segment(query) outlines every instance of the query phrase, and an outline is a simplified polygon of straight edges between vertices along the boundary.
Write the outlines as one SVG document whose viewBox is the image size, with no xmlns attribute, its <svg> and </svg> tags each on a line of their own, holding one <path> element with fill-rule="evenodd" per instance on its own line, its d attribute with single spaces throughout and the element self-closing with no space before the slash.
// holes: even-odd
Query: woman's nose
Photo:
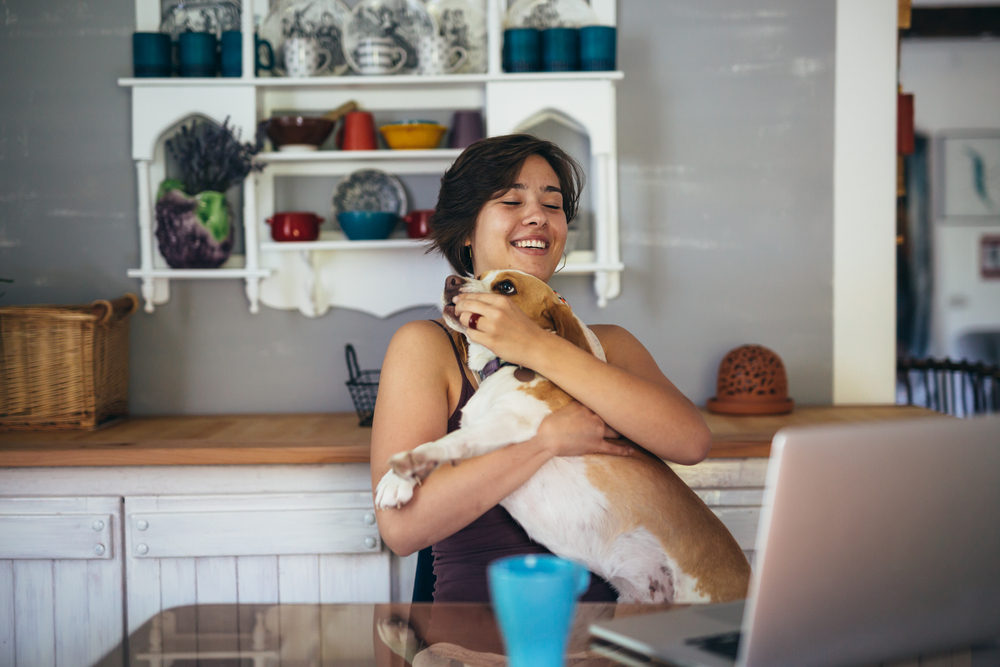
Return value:
<svg viewBox="0 0 1000 667">
<path fill-rule="evenodd" d="M 547 209 L 538 202 L 527 203 L 522 220 L 522 224 L 527 225 L 543 225 L 548 223 Z"/>
</svg>

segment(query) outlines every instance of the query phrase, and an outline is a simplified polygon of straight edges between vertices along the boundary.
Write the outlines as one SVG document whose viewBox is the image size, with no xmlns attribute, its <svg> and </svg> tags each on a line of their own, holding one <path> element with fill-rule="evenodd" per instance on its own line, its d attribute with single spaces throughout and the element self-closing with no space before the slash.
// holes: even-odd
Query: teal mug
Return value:
<svg viewBox="0 0 1000 667">
<path fill-rule="evenodd" d="M 492 562 L 488 567 L 488 581 L 491 601 L 507 653 L 509 667 L 561 667 L 565 662 L 566 648 L 578 598 L 590 587 L 591 573 L 581 565 L 549 554 L 530 554 L 503 558 Z"/>
<path fill-rule="evenodd" d="M 220 41 L 220 56 L 221 76 L 226 77 L 242 77 L 242 31 L 223 31 Z M 271 44 L 267 41 L 261 39 L 255 35 L 255 75 L 261 70 L 270 71 L 274 66 L 274 56 Z"/>
</svg>

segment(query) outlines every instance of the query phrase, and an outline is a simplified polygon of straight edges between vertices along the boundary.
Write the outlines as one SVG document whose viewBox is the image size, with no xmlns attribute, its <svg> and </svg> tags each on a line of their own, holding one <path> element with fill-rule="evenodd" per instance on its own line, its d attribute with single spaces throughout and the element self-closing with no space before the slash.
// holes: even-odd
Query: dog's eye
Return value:
<svg viewBox="0 0 1000 667">
<path fill-rule="evenodd" d="M 512 295 L 516 294 L 516 289 L 512 281 L 508 280 L 504 280 L 495 286 L 495 290 L 500 293 L 506 295 Z"/>
</svg>

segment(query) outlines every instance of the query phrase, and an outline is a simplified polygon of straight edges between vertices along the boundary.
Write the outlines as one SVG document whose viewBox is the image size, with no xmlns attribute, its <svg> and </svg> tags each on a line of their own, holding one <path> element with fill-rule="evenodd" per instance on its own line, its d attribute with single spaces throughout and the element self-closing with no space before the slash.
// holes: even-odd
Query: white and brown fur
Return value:
<svg viewBox="0 0 1000 667">
<path fill-rule="evenodd" d="M 532 478 L 500 503 L 532 538 L 561 557 L 577 561 L 609 582 L 617 590 L 620 602 L 717 602 L 745 598 L 751 569 L 736 540 L 703 501 L 662 461 L 638 447 L 627 457 L 600 455 L 552 458 Z M 528 382 L 515 378 L 516 367 L 504 366 L 485 380 L 463 409 L 460 430 L 390 458 L 391 468 L 376 487 L 376 505 L 381 509 L 396 508 L 411 500 L 414 486 L 441 464 L 480 455 L 533 437 L 544 417 L 573 400 L 567 393 L 537 373 Z M 509 292 L 511 284 L 516 292 L 509 297 L 538 324 L 606 361 L 600 342 L 544 282 L 520 271 L 502 270 L 488 272 L 476 280 L 450 277 L 443 297 L 446 323 L 457 332 L 466 332 L 449 305 L 456 291 L 467 293 Z M 495 355 L 482 346 L 469 342 L 468 359 L 470 368 L 479 372 Z"/>
</svg>

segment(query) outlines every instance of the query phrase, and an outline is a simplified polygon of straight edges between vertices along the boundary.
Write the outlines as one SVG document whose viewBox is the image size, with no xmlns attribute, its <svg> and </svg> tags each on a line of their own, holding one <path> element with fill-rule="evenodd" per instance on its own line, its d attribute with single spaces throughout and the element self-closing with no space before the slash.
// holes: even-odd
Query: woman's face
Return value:
<svg viewBox="0 0 1000 667">
<path fill-rule="evenodd" d="M 474 232 L 470 239 L 475 275 L 498 269 L 518 269 L 546 281 L 552 276 L 561 260 L 567 236 L 567 225 L 559 179 L 547 160 L 537 154 L 526 159 L 513 187 L 485 204 L 477 218 Z"/>
</svg>

